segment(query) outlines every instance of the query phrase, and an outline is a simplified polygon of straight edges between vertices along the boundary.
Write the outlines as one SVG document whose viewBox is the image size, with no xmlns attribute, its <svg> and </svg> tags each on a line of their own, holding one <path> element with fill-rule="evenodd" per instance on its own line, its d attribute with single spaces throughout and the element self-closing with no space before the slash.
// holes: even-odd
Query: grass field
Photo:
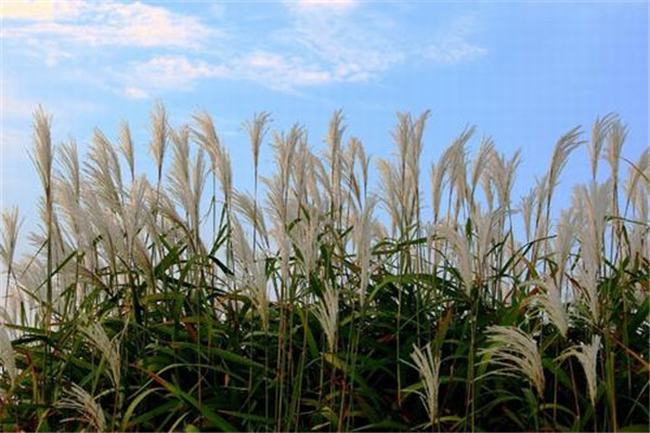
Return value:
<svg viewBox="0 0 650 433">
<path fill-rule="evenodd" d="M 597 119 L 589 130 L 571 129 L 557 141 L 547 172 L 524 198 L 511 197 L 521 154 L 501 155 L 490 138 L 479 142 L 470 128 L 462 132 L 435 163 L 421 160 L 427 112 L 418 117 L 399 114 L 393 133 L 395 152 L 393 159 L 371 161 L 360 141 L 346 136 L 341 112 L 332 115 L 324 151 L 312 150 L 300 125 L 283 132 L 270 131 L 266 112 L 244 123 L 254 159 L 254 191 L 242 191 L 233 186 L 231 160 L 208 113 L 196 113 L 190 125 L 172 127 L 162 104 L 152 110 L 150 148 L 157 175 L 149 179 L 139 174 L 129 127 L 124 123 L 114 144 L 97 129 L 86 157 L 81 160 L 73 140 L 54 147 L 50 117 L 40 109 L 35 112 L 32 157 L 42 188 L 39 228 L 26 237 L 17 208 L 3 211 L 1 252 L 7 294 L 0 309 L 0 421 L 4 430 L 127 431 L 410 431 L 649 431 L 650 250 L 649 239 L 650 151 L 627 158 L 623 150 L 627 128 L 615 114 Z M 572 206 L 563 210 L 554 207 L 554 195 L 561 178 L 565 189 L 570 178 L 561 174 L 567 160 L 579 145 L 589 149 L 592 180 L 573 187 Z M 271 142 L 275 165 L 272 177 L 258 176 L 260 155 Z M 479 151 L 469 155 L 470 141 Z M 369 184 L 375 172 L 379 185 Z"/>
</svg>

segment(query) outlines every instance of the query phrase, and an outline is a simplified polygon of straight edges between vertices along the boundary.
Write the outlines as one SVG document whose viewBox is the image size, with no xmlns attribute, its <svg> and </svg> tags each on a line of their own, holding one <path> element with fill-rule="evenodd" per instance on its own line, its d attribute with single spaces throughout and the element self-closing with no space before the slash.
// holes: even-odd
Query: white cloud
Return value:
<svg viewBox="0 0 650 433">
<path fill-rule="evenodd" d="M 439 63 L 448 64 L 454 64 L 459 62 L 473 59 L 481 56 L 487 53 L 486 49 L 458 38 L 451 38 L 439 44 L 435 44 L 425 48 L 423 51 L 424 56 Z"/>
<path fill-rule="evenodd" d="M 123 91 L 124 95 L 131 99 L 145 99 L 149 97 L 149 95 L 146 91 L 139 87 L 133 86 L 128 86 Z"/>
<path fill-rule="evenodd" d="M 43 21 L 76 16 L 79 9 L 79 2 L 75 1 L 70 1 L 64 2 L 52 0 L 10 0 L 5 2 L 0 10 L 0 18 L 7 19 L 39 21 Z"/>
<path fill-rule="evenodd" d="M 150 94 L 173 89 L 180 90 L 190 90 L 198 79 L 221 77 L 229 76 L 229 69 L 223 66 L 213 65 L 201 60 L 193 61 L 184 56 L 163 55 L 154 57 L 146 61 L 134 63 L 129 70 L 121 74 L 121 79 L 128 83 L 123 92 L 127 97 L 135 99 L 147 98 Z"/>
<path fill-rule="evenodd" d="M 386 9 L 372 10 L 356 0 L 307 0 L 285 1 L 286 13 L 276 26 L 264 31 L 264 38 L 253 29 L 229 33 L 227 38 L 217 39 L 213 36 L 226 34 L 203 23 L 199 16 L 175 12 L 161 4 L 127 3 L 115 0 L 97 1 L 80 0 L 61 3 L 43 0 L 38 2 L 18 2 L 1 11 L 5 22 L 4 37 L 17 39 L 24 54 L 39 58 L 50 67 L 79 59 L 70 69 L 87 78 L 85 83 L 115 91 L 131 99 L 141 99 L 160 95 L 168 91 L 190 91 L 201 79 L 223 79 L 254 82 L 274 90 L 293 91 L 303 88 L 339 83 L 356 83 L 376 80 L 395 66 L 424 59 L 438 64 L 453 64 L 485 55 L 486 49 L 467 40 L 477 29 L 473 19 L 461 18 L 427 35 L 428 39 L 408 32 L 407 23 L 396 21 Z M 85 66 L 84 61 L 94 55 L 95 49 L 106 46 L 120 47 L 131 58 L 117 65 L 89 62 L 90 67 Z M 206 7 L 206 13 L 213 21 L 224 20 L 227 12 L 219 2 L 216 7 Z M 201 48 L 180 54 L 178 48 Z M 141 47 L 139 51 L 127 50 L 132 47 Z"/>
<path fill-rule="evenodd" d="M 277 90 L 291 90 L 297 87 L 301 87 L 322 84 L 332 81 L 332 74 L 316 65 L 306 64 L 302 58 L 295 56 L 285 56 L 277 53 L 262 51 L 257 51 L 238 60 L 232 70 L 235 76 L 241 76 Z"/>
<path fill-rule="evenodd" d="M 101 2 L 82 1 L 33 3 L 23 1 L 3 12 L 3 18 L 6 18 L 4 36 L 8 38 L 35 38 L 95 46 L 111 46 L 168 47 L 197 48 L 210 36 L 218 34 L 216 30 L 206 26 L 196 17 L 175 13 L 163 7 L 146 4 L 140 2 L 124 3 L 110 0 Z"/>
<path fill-rule="evenodd" d="M 332 11 L 347 11 L 357 5 L 357 0 L 288 0 L 284 2 L 289 8 L 293 8 L 294 10 L 303 11 L 313 9 L 317 9 L 321 11 L 324 9 L 328 9 Z"/>
<path fill-rule="evenodd" d="M 388 37 L 386 23 L 367 15 L 348 13 L 344 15 L 334 13 L 326 13 L 343 7 L 342 3 L 334 2 L 317 3 L 316 6 L 302 9 L 297 13 L 292 14 L 290 26 L 278 32 L 279 40 L 288 51 L 299 52 L 301 56 L 309 59 L 329 74 L 329 82 L 364 82 L 372 79 L 404 60 L 404 54 L 399 42 Z M 345 2 L 346 7 L 350 8 L 356 2 Z M 335 8 L 329 7 L 330 3 L 336 4 Z"/>
<path fill-rule="evenodd" d="M 467 15 L 459 18 L 451 22 L 446 28 L 441 31 L 437 41 L 423 48 L 421 51 L 422 56 L 437 63 L 446 64 L 455 64 L 464 61 L 469 61 L 487 54 L 487 49 L 479 45 L 470 42 L 469 37 L 478 32 L 478 27 L 475 17 L 471 15 Z"/>
</svg>

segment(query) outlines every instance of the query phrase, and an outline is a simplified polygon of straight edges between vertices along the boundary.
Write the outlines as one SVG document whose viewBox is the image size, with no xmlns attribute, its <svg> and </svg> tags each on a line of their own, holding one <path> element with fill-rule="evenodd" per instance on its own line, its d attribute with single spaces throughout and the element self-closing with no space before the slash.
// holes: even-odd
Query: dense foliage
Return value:
<svg viewBox="0 0 650 433">
<path fill-rule="evenodd" d="M 86 159 L 81 163 L 74 140 L 53 147 L 50 118 L 40 109 L 35 113 L 32 157 L 43 188 L 40 228 L 29 236 L 34 251 L 18 259 L 20 219 L 15 208 L 3 213 L 2 254 L 6 292 L 0 319 L 0 420 L 4 430 L 187 430 L 324 431 L 338 430 L 645 431 L 649 430 L 649 272 L 648 211 L 650 152 L 646 149 L 634 163 L 621 155 L 627 129 L 615 115 L 597 119 L 588 138 L 577 127 L 558 139 L 548 171 L 529 194 L 516 203 L 511 196 L 520 154 L 509 158 L 497 152 L 490 138 L 482 140 L 474 159 L 467 152 L 474 129 L 465 130 L 430 168 L 430 197 L 424 200 L 420 163 L 427 112 L 416 118 L 400 114 L 393 135 L 397 150 L 394 160 L 378 160 L 379 189 L 369 187 L 371 164 L 360 141 L 351 137 L 345 146 L 341 113 L 333 114 L 322 157 L 311 151 L 302 127 L 267 135 L 269 116 L 263 112 L 244 124 L 252 145 L 255 179 L 252 194 L 233 188 L 230 157 L 207 113 L 197 113 L 189 126 L 171 127 L 162 105 L 152 111 L 150 148 L 157 172 L 152 182 L 138 175 L 129 125 L 122 124 L 115 144 L 96 129 Z M 572 207 L 561 212 L 553 208 L 553 196 L 569 154 L 583 143 L 589 149 L 592 178 L 588 184 L 575 186 Z M 258 176 L 259 153 L 267 137 L 272 143 L 276 167 L 271 177 Z"/>
</svg>

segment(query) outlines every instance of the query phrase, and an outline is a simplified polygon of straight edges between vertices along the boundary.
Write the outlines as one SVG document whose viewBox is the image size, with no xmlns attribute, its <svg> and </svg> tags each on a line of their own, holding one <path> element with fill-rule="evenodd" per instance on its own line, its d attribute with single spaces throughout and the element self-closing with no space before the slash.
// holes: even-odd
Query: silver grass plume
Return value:
<svg viewBox="0 0 650 433">
<path fill-rule="evenodd" d="M 569 315 L 561 299 L 561 293 L 560 289 L 552 278 L 548 278 L 544 280 L 531 280 L 526 282 L 525 285 L 537 285 L 545 290 L 536 293 L 527 303 L 535 310 L 541 309 L 547 315 L 549 320 L 558 330 L 563 337 L 566 337 L 569 327 Z"/>
<path fill-rule="evenodd" d="M 592 125 L 592 129 L 591 140 L 588 144 L 588 148 L 591 166 L 592 178 L 595 181 L 598 168 L 598 164 L 605 140 L 609 133 L 612 123 L 615 119 L 614 113 L 610 113 L 601 118 L 599 116 Z"/>
<path fill-rule="evenodd" d="M 439 378 L 439 374 L 441 362 L 439 353 L 432 354 L 431 343 L 425 346 L 423 350 L 413 344 L 413 351 L 410 356 L 419 374 L 424 386 L 424 392 L 418 392 L 422 402 L 426 409 L 429 419 L 430 425 L 434 426 L 438 414 Z"/>
<path fill-rule="evenodd" d="M 20 228 L 22 224 L 22 219 L 19 218 L 18 207 L 13 207 L 2 212 L 2 233 L 0 247 L 0 257 L 7 269 L 8 275 L 11 274 L 18 238 Z"/>
<path fill-rule="evenodd" d="M 572 356 L 576 358 L 582 367 L 584 372 L 587 384 L 587 390 L 591 403 L 595 408 L 597 389 L 597 382 L 598 378 L 597 371 L 598 352 L 599 352 L 601 336 L 599 335 L 594 335 L 590 344 L 585 344 L 575 345 L 565 350 L 558 358 L 558 360 L 564 360 Z"/>
<path fill-rule="evenodd" d="M 485 361 L 498 368 L 485 374 L 488 375 L 494 374 L 513 377 L 522 376 L 529 380 L 536 390 L 539 396 L 543 396 L 545 385 L 544 372 L 540 353 L 537 344 L 533 338 L 519 328 L 510 326 L 489 326 L 487 330 L 489 347 L 480 350 L 479 355 L 486 357 Z"/>
<path fill-rule="evenodd" d="M 167 114 L 164 106 L 159 100 L 155 105 L 151 114 L 151 138 L 150 149 L 155 161 L 157 169 L 158 183 L 160 183 L 162 176 L 162 169 L 167 146 L 168 130 L 168 123 Z"/>
<path fill-rule="evenodd" d="M 64 396 L 55 403 L 55 406 L 60 409 L 68 409 L 77 413 L 77 417 L 68 418 L 63 420 L 64 422 L 74 420 L 86 423 L 95 431 L 100 432 L 106 431 L 106 421 L 103 409 L 94 397 L 82 388 L 73 382 L 71 386 L 64 389 Z"/>
<path fill-rule="evenodd" d="M 241 216 L 245 218 L 248 223 L 256 229 L 258 234 L 262 236 L 263 239 L 268 247 L 268 233 L 263 212 L 259 212 L 256 208 L 255 200 L 253 196 L 246 192 L 235 191 L 233 193 L 233 209 Z"/>
<path fill-rule="evenodd" d="M 367 192 L 368 186 L 368 177 L 370 161 L 370 156 L 366 156 L 365 150 L 362 142 L 356 137 L 352 137 L 349 142 L 350 151 L 354 153 L 356 157 L 360 164 L 361 169 L 362 181 L 362 185 L 364 194 L 368 193 Z"/>
<path fill-rule="evenodd" d="M 532 215 L 533 209 L 535 202 L 536 194 L 533 188 L 528 195 L 521 197 L 518 210 L 520 211 L 523 219 L 526 238 L 527 243 L 531 241 L 532 229 Z"/>
<path fill-rule="evenodd" d="M 436 225 L 439 221 L 440 210 L 442 195 L 444 187 L 444 182 L 447 166 L 445 165 L 446 159 L 441 158 L 438 163 L 432 163 L 431 170 L 431 190 L 433 214 L 433 221 Z"/>
<path fill-rule="evenodd" d="M 589 267 L 598 269 L 603 251 L 603 240 L 608 213 L 610 209 L 609 193 L 611 180 L 602 184 L 592 183 L 588 187 L 584 186 L 577 186 L 574 191 L 573 203 L 576 208 L 581 209 L 584 213 L 585 222 L 579 226 L 579 237 L 581 242 L 583 262 Z"/>
<path fill-rule="evenodd" d="M 460 276 L 465 289 L 466 294 L 470 294 L 474 279 L 473 264 L 472 256 L 470 248 L 470 243 L 466 236 L 462 235 L 455 229 L 449 225 L 445 224 L 441 224 L 436 227 L 435 232 L 443 237 L 451 246 L 455 255 Z"/>
<path fill-rule="evenodd" d="M 556 263 L 558 267 L 556 278 L 560 286 L 563 280 L 566 264 L 575 241 L 574 232 L 577 219 L 576 213 L 570 208 L 562 211 L 559 218 L 556 229 L 556 236 L 554 242 L 554 250 L 556 258 Z"/>
<path fill-rule="evenodd" d="M 94 323 L 81 329 L 88 340 L 101 354 L 109 366 L 109 376 L 116 391 L 120 386 L 121 369 L 120 340 L 120 334 L 116 335 L 110 340 L 100 323 Z"/>
<path fill-rule="evenodd" d="M 394 234 L 399 226 L 402 214 L 401 210 L 403 202 L 401 195 L 401 187 L 399 177 L 396 167 L 388 161 L 384 159 L 378 159 L 377 164 L 381 180 L 381 197 L 384 207 L 391 217 L 391 226 Z"/>
<path fill-rule="evenodd" d="M 202 152 L 198 151 L 195 166 L 191 162 L 189 143 L 189 129 L 185 127 L 177 131 L 172 131 L 170 134 L 173 146 L 173 154 L 171 166 L 168 174 L 169 188 L 171 196 L 181 205 L 189 217 L 190 221 L 190 227 L 195 236 L 193 236 L 195 243 L 198 239 L 197 236 L 200 223 L 200 216 L 199 212 L 201 193 L 202 195 L 205 172 Z"/>
<path fill-rule="evenodd" d="M 336 346 L 336 333 L 338 324 L 339 300 L 339 291 L 328 283 L 322 294 L 322 297 L 319 299 L 314 307 L 313 313 L 319 322 L 326 337 L 328 349 L 329 353 L 334 353 Z"/>
<path fill-rule="evenodd" d="M 628 132 L 626 127 L 618 118 L 614 118 L 609 129 L 608 140 L 607 146 L 605 150 L 605 157 L 610 166 L 612 175 L 611 176 L 615 184 L 617 183 L 619 176 L 619 170 L 622 148 Z"/>
<path fill-rule="evenodd" d="M 369 281 L 371 256 L 372 227 L 373 219 L 373 211 L 377 200 L 373 197 L 366 200 L 363 208 L 357 211 L 356 219 L 353 231 L 353 236 L 357 261 L 360 271 L 360 280 L 358 289 L 360 304 L 362 308 L 365 304 L 366 292 Z"/>
<path fill-rule="evenodd" d="M 565 166 L 569 156 L 582 142 L 579 140 L 581 133 L 580 127 L 578 126 L 565 133 L 556 143 L 554 149 L 548 174 L 548 180 L 547 199 L 549 203 L 554 189 L 558 183 L 561 172 Z"/>
<path fill-rule="evenodd" d="M 61 145 L 59 156 L 59 160 L 61 169 L 57 177 L 56 186 L 56 201 L 69 230 L 74 237 L 75 242 L 77 249 L 81 248 L 82 244 L 88 236 L 85 223 L 83 224 L 84 212 L 81 201 L 81 173 L 77 145 L 73 139 L 68 142 Z"/>
<path fill-rule="evenodd" d="M 43 108 L 40 105 L 34 113 L 34 125 L 33 148 L 30 155 L 35 165 L 44 190 L 47 196 L 51 192 L 53 153 L 53 149 L 51 139 L 51 117 L 46 114 Z"/>
<path fill-rule="evenodd" d="M 305 275 L 308 277 L 315 268 L 319 252 L 319 241 L 318 237 L 321 232 L 320 215 L 320 211 L 314 205 L 307 203 L 301 205 L 304 211 L 305 219 L 301 219 L 299 224 L 292 230 L 292 235 L 293 241 L 297 248 L 301 252 L 304 266 Z"/>
<path fill-rule="evenodd" d="M 244 122 L 244 126 L 248 133 L 251 145 L 255 170 L 259 165 L 259 155 L 262 142 L 268 130 L 267 124 L 271 119 L 270 113 L 264 112 L 254 114 L 252 120 Z"/>
<path fill-rule="evenodd" d="M 100 129 L 95 128 L 92 141 L 92 145 L 88 156 L 89 162 L 85 165 L 90 179 L 95 184 L 95 190 L 110 209 L 117 212 L 121 209 L 123 196 L 123 186 L 121 172 L 118 155 L 113 146 Z"/>
<path fill-rule="evenodd" d="M 457 197 L 455 207 L 455 215 L 457 218 L 461 204 L 466 203 L 469 193 L 469 189 L 467 183 L 466 173 L 467 163 L 466 159 L 467 157 L 466 144 L 473 135 L 476 127 L 472 126 L 464 130 L 459 137 L 457 137 L 443 156 L 448 159 L 449 169 L 449 175 L 450 183 L 455 190 Z M 448 210 L 448 215 L 451 215 L 451 210 Z"/>
<path fill-rule="evenodd" d="M 30 156 L 36 167 L 44 192 L 44 207 L 46 231 L 45 241 L 47 246 L 46 249 L 47 258 L 46 267 L 46 276 L 52 275 L 53 266 L 52 255 L 53 248 L 52 241 L 53 230 L 52 223 L 53 219 L 54 205 L 53 200 L 52 169 L 54 154 L 51 138 L 51 117 L 47 115 L 40 105 L 34 113 L 34 122 L 33 147 Z M 45 299 L 49 307 L 43 318 L 45 327 L 49 327 L 52 313 L 52 296 L 53 294 L 52 279 L 48 277 L 46 287 L 46 295 Z"/>
<path fill-rule="evenodd" d="M 637 220 L 644 221 L 648 221 L 648 196 L 650 196 L 650 148 L 644 150 L 635 164 L 631 164 L 625 188 L 628 203 L 632 204 L 635 211 Z"/>
<path fill-rule="evenodd" d="M 494 149 L 494 142 L 489 136 L 482 139 L 478 154 L 476 156 L 473 161 L 471 175 L 471 188 L 470 197 L 473 207 L 474 205 L 475 195 L 475 191 L 480 179 L 484 178 L 488 168 L 490 168 L 493 159 L 497 156 Z M 490 202 L 490 208 L 492 207 Z"/>
<path fill-rule="evenodd" d="M 229 207 L 231 201 L 233 185 L 232 184 L 232 170 L 230 157 L 228 151 L 222 145 L 217 133 L 212 117 L 206 112 L 200 112 L 193 116 L 196 126 L 192 130 L 199 144 L 208 154 L 210 158 L 212 171 L 219 180 L 226 205 Z"/>
<path fill-rule="evenodd" d="M 336 214 L 339 212 L 341 203 L 341 187 L 342 165 L 341 144 L 343 134 L 345 130 L 343 123 L 343 119 L 342 110 L 339 109 L 334 112 L 328 126 L 328 131 L 326 141 L 328 148 L 328 153 L 327 158 L 330 165 L 330 173 L 331 177 L 330 181 L 332 188 L 330 200 L 332 211 Z"/>
<path fill-rule="evenodd" d="M 265 260 L 256 260 L 243 229 L 236 216 L 233 216 L 231 223 L 234 242 L 234 256 L 237 264 L 235 277 L 242 286 L 251 301 L 261 320 L 264 331 L 268 331 L 269 327 L 269 303 L 267 289 L 267 281 L 265 269 Z"/>
<path fill-rule="evenodd" d="M 11 340 L 5 328 L 5 324 L 0 324 L 0 364 L 8 375 L 12 384 L 13 384 L 18 376 L 18 370 L 16 366 L 16 354 L 13 348 Z"/>
<path fill-rule="evenodd" d="M 132 182 L 135 177 L 135 166 L 134 149 L 130 130 L 128 122 L 125 121 L 121 123 L 119 131 L 119 149 L 122 154 L 126 160 L 128 165 Z"/>
<path fill-rule="evenodd" d="M 507 209 L 510 205 L 510 199 L 515 180 L 516 172 L 521 162 L 521 151 L 517 150 L 509 160 L 504 156 L 495 153 L 494 158 L 491 159 L 490 163 L 490 172 L 493 176 L 493 180 L 498 195 L 500 208 Z"/>
</svg>

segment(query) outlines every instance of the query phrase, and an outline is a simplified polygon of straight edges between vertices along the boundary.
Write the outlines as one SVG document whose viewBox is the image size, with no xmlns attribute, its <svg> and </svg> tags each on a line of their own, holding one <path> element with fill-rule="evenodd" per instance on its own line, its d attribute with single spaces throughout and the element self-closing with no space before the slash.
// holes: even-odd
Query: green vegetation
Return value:
<svg viewBox="0 0 650 433">
<path fill-rule="evenodd" d="M 252 144 L 255 177 L 253 194 L 234 189 L 229 155 L 207 113 L 196 113 L 190 126 L 172 127 L 161 104 L 152 112 L 150 148 L 157 168 L 153 183 L 138 174 L 129 126 L 123 124 L 116 144 L 96 129 L 87 157 L 81 163 L 74 140 L 54 147 L 50 135 L 51 119 L 40 109 L 35 113 L 33 158 L 44 192 L 40 203 L 41 225 L 29 238 L 34 251 L 19 260 L 16 256 L 21 220 L 14 208 L 3 213 L 2 255 L 6 290 L 0 317 L 0 421 L 4 430 L 102 430 L 399 431 L 416 430 L 445 431 L 648 431 L 649 425 L 649 271 L 648 212 L 650 153 L 647 149 L 635 163 L 621 156 L 627 129 L 613 114 L 595 121 L 589 139 L 576 127 L 558 140 L 547 173 L 520 203 L 510 198 L 520 157 L 499 155 L 490 139 L 483 140 L 475 158 L 468 157 L 467 145 L 475 130 L 466 129 L 431 167 L 431 196 L 423 200 L 421 166 L 422 138 L 428 112 L 416 118 L 400 114 L 393 135 L 397 151 L 393 161 L 377 161 L 380 187 L 375 191 L 369 183 L 371 164 L 360 141 L 351 137 L 345 146 L 343 119 L 338 111 L 330 121 L 326 152 L 320 158 L 308 148 L 306 132 L 298 125 L 283 133 L 268 134 L 269 115 L 262 113 L 244 124 Z M 575 187 L 572 207 L 561 212 L 553 210 L 553 196 L 569 154 L 583 143 L 589 149 L 593 180 Z M 257 175 L 261 146 L 271 140 L 276 164 L 272 177 Z M 602 160 L 609 166 L 606 182 L 602 170 Z"/>
</svg>

